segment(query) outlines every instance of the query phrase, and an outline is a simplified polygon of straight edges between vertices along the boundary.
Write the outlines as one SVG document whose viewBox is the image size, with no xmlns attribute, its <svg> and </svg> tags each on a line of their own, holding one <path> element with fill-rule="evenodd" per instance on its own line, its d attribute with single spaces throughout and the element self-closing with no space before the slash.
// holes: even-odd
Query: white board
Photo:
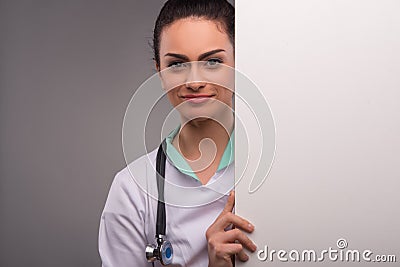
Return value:
<svg viewBox="0 0 400 267">
<path fill-rule="evenodd" d="M 392 0 L 274 0 L 236 1 L 236 67 L 255 83 L 268 101 L 275 122 L 276 144 L 275 157 L 267 179 L 254 193 L 249 193 L 250 175 L 244 176 L 236 186 L 236 214 L 245 217 L 255 224 L 255 231 L 250 236 L 260 249 L 292 251 L 315 250 L 319 259 L 322 251 L 330 248 L 338 250 L 338 255 L 349 250 L 372 251 L 368 265 L 362 258 L 355 266 L 396 266 L 400 260 L 400 88 L 400 1 Z M 258 259 L 257 253 L 251 254 L 250 262 L 236 266 L 310 266 L 310 261 L 295 262 L 286 254 L 287 262 L 280 261 L 275 253 L 273 261 Z M 242 160 L 247 148 L 247 143 L 258 143 L 256 128 L 248 127 L 249 138 L 245 142 L 238 137 L 235 141 L 235 160 Z M 396 255 L 397 263 L 373 263 L 376 255 Z M 251 98 L 252 92 L 238 82 L 235 91 L 243 98 Z M 326 254 L 324 260 L 319 264 L 343 266 L 346 259 L 333 261 Z M 345 239 L 348 247 L 340 249 L 337 245 L 338 239 Z M 245 107 L 237 100 L 236 111 L 239 117 Z M 250 166 L 254 161 L 250 151 Z M 247 115 L 243 111 L 244 121 Z"/>
</svg>

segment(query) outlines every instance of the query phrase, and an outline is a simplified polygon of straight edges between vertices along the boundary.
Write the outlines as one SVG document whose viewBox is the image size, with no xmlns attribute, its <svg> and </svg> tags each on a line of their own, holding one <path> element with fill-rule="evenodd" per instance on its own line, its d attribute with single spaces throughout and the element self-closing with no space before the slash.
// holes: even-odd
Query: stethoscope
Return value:
<svg viewBox="0 0 400 267">
<path fill-rule="evenodd" d="M 146 246 L 145 251 L 147 261 L 153 263 L 153 267 L 156 260 L 160 261 L 162 265 L 167 265 L 171 264 L 173 256 L 173 249 L 172 245 L 166 238 L 165 231 L 166 233 L 166 215 L 164 199 L 164 192 L 165 172 L 166 156 L 164 150 L 166 147 L 166 142 L 165 138 L 160 145 L 158 149 L 156 161 L 156 174 L 158 194 L 157 220 L 156 225 L 156 234 L 155 236 L 156 244 L 150 244 Z"/>
</svg>

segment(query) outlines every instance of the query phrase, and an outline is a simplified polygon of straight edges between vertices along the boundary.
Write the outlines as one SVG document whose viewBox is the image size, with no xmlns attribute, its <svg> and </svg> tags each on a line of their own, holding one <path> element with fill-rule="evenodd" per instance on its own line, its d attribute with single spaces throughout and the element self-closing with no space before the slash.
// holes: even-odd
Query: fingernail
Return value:
<svg viewBox="0 0 400 267">
<path fill-rule="evenodd" d="M 254 229 L 254 226 L 253 225 L 249 223 L 248 226 L 248 227 L 250 230 Z"/>
</svg>

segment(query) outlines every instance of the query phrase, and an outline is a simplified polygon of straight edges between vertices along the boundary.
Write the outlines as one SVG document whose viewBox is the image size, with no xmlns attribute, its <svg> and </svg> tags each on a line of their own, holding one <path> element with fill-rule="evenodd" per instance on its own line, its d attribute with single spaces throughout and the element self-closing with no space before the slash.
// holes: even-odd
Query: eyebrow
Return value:
<svg viewBox="0 0 400 267">
<path fill-rule="evenodd" d="M 214 50 L 213 50 L 206 52 L 202 54 L 198 57 L 198 61 L 200 61 L 209 56 L 215 54 L 219 52 L 225 52 L 225 50 L 223 49 L 216 49 Z M 163 57 L 168 56 L 179 58 L 183 60 L 189 61 L 189 58 L 185 55 L 174 53 L 168 53 L 164 55 L 165 56 Z"/>
</svg>

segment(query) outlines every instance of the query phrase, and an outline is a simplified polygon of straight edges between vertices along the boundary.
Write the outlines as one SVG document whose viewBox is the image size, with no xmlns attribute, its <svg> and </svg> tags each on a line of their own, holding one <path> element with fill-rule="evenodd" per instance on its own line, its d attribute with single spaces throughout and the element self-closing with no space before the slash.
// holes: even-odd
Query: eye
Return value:
<svg viewBox="0 0 400 267">
<path fill-rule="evenodd" d="M 208 59 L 206 63 L 207 66 L 210 67 L 215 67 L 224 61 L 220 60 L 222 59 L 216 58 L 210 58 L 212 59 Z"/>
<path fill-rule="evenodd" d="M 180 61 L 173 61 L 175 62 L 170 62 L 172 63 L 168 64 L 168 67 L 177 68 L 182 68 L 186 66 L 186 64 L 184 62 Z"/>
</svg>

